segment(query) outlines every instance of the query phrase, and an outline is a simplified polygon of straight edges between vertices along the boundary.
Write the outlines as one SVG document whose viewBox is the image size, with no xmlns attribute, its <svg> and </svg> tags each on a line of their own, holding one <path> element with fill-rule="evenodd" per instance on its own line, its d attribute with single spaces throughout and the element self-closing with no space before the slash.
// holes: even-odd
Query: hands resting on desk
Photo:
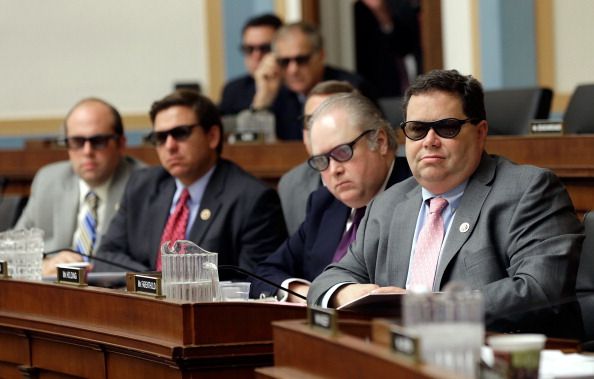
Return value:
<svg viewBox="0 0 594 379">
<path fill-rule="evenodd" d="M 56 266 L 61 264 L 65 264 L 81 262 L 83 261 L 82 255 L 78 253 L 71 250 L 63 250 L 51 255 L 45 257 L 42 263 L 42 277 L 52 276 L 56 276 L 57 272 Z"/>
<path fill-rule="evenodd" d="M 406 293 L 406 290 L 402 288 L 393 286 L 381 287 L 375 284 L 348 284 L 336 290 L 330 302 L 331 307 L 335 308 L 348 303 L 354 300 L 370 293 L 398 293 L 402 294 Z"/>
</svg>

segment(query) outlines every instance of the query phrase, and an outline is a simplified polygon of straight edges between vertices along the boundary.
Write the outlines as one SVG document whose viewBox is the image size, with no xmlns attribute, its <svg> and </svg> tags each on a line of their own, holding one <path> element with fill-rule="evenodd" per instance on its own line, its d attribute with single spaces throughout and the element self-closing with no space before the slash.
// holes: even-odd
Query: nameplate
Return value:
<svg viewBox="0 0 594 379">
<path fill-rule="evenodd" d="M 420 344 L 419 338 L 415 335 L 405 330 L 404 328 L 397 325 L 392 325 L 390 329 L 390 346 L 392 351 L 417 363 L 421 363 Z"/>
<path fill-rule="evenodd" d="M 86 280 L 86 269 L 87 268 L 83 267 L 57 266 L 57 282 L 61 284 L 67 284 L 72 285 L 83 286 L 87 285 Z"/>
<path fill-rule="evenodd" d="M 10 278 L 10 276 L 8 274 L 8 262 L 3 260 L 0 260 L 0 279 L 6 278 Z"/>
<path fill-rule="evenodd" d="M 162 289 L 161 278 L 152 276 L 135 274 L 133 277 L 133 288 L 132 292 L 140 294 L 153 296 L 158 297 L 162 297 Z"/>
<path fill-rule="evenodd" d="M 334 335 L 337 333 L 337 314 L 334 309 L 324 308 L 313 306 L 308 307 L 308 322 L 311 328 L 326 331 Z"/>
<path fill-rule="evenodd" d="M 533 120 L 530 124 L 530 133 L 533 134 L 557 135 L 561 135 L 563 132 L 563 123 L 559 121 L 537 120 Z"/>
</svg>

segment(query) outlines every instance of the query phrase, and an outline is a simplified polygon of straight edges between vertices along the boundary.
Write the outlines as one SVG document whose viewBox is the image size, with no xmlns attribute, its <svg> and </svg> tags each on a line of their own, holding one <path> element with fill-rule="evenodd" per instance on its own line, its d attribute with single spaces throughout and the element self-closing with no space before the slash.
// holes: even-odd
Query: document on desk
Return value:
<svg viewBox="0 0 594 379">
<path fill-rule="evenodd" d="M 368 294 L 356 299 L 337 308 L 339 310 L 344 310 L 373 315 L 399 317 L 401 316 L 403 293 L 370 293 Z"/>
</svg>

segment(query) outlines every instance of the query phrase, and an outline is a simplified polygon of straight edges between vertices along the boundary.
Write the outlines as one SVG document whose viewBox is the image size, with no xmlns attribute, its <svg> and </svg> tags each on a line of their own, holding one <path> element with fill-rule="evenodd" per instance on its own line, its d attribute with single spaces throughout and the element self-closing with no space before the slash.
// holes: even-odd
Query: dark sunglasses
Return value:
<svg viewBox="0 0 594 379">
<path fill-rule="evenodd" d="M 461 119 L 451 118 L 444 119 L 430 122 L 416 121 L 410 121 L 402 122 L 400 125 L 406 137 L 414 141 L 420 140 L 426 137 L 430 129 L 433 129 L 438 136 L 449 139 L 454 138 L 458 135 L 463 125 L 470 121 L 473 125 L 481 120 L 474 118 Z"/>
<path fill-rule="evenodd" d="M 295 62 L 298 66 L 302 66 L 308 64 L 313 55 L 314 54 L 307 54 L 303 55 L 299 55 L 294 57 L 291 57 L 277 58 L 277 62 L 279 66 L 284 69 L 288 67 L 291 62 Z"/>
<path fill-rule="evenodd" d="M 252 45 L 246 44 L 242 44 L 240 47 L 240 51 L 245 55 L 250 55 L 256 51 L 258 51 L 262 53 L 263 54 L 269 53 L 271 50 L 271 44 Z"/>
<path fill-rule="evenodd" d="M 352 142 L 344 144 L 339 145 L 334 148 L 329 152 L 324 154 L 314 155 L 308 159 L 308 165 L 315 170 L 320 172 L 325 170 L 329 167 L 330 159 L 331 158 L 338 162 L 344 162 L 348 161 L 353 158 L 354 150 L 354 146 L 362 137 L 371 132 L 375 131 L 375 129 L 370 129 L 365 131 L 352 141 Z"/>
<path fill-rule="evenodd" d="M 170 136 L 176 141 L 182 141 L 187 139 L 191 135 L 193 128 L 200 126 L 197 122 L 196 124 L 186 125 L 181 125 L 173 128 L 166 131 L 162 131 L 156 132 L 154 131 L 150 133 L 144 138 L 146 142 L 156 146 L 162 145 L 166 143 L 168 137 Z"/>
<path fill-rule="evenodd" d="M 103 135 L 96 135 L 89 137 L 75 136 L 65 137 L 62 141 L 67 148 L 73 150 L 77 150 L 83 148 L 88 141 L 94 150 L 100 150 L 106 148 L 110 140 L 118 140 L 119 136 L 115 134 L 105 134 Z"/>
</svg>

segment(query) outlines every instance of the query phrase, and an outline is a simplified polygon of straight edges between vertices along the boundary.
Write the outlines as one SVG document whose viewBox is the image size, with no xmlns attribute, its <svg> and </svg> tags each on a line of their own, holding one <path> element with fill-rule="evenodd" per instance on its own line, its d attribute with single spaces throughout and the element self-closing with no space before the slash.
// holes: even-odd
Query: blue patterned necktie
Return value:
<svg viewBox="0 0 594 379">
<path fill-rule="evenodd" d="M 80 253 L 84 255 L 92 255 L 96 238 L 97 216 L 97 208 L 99 199 L 95 193 L 90 190 L 85 197 L 84 204 L 86 208 L 83 219 L 79 222 L 79 232 L 77 240 L 75 244 L 75 249 Z"/>
</svg>

